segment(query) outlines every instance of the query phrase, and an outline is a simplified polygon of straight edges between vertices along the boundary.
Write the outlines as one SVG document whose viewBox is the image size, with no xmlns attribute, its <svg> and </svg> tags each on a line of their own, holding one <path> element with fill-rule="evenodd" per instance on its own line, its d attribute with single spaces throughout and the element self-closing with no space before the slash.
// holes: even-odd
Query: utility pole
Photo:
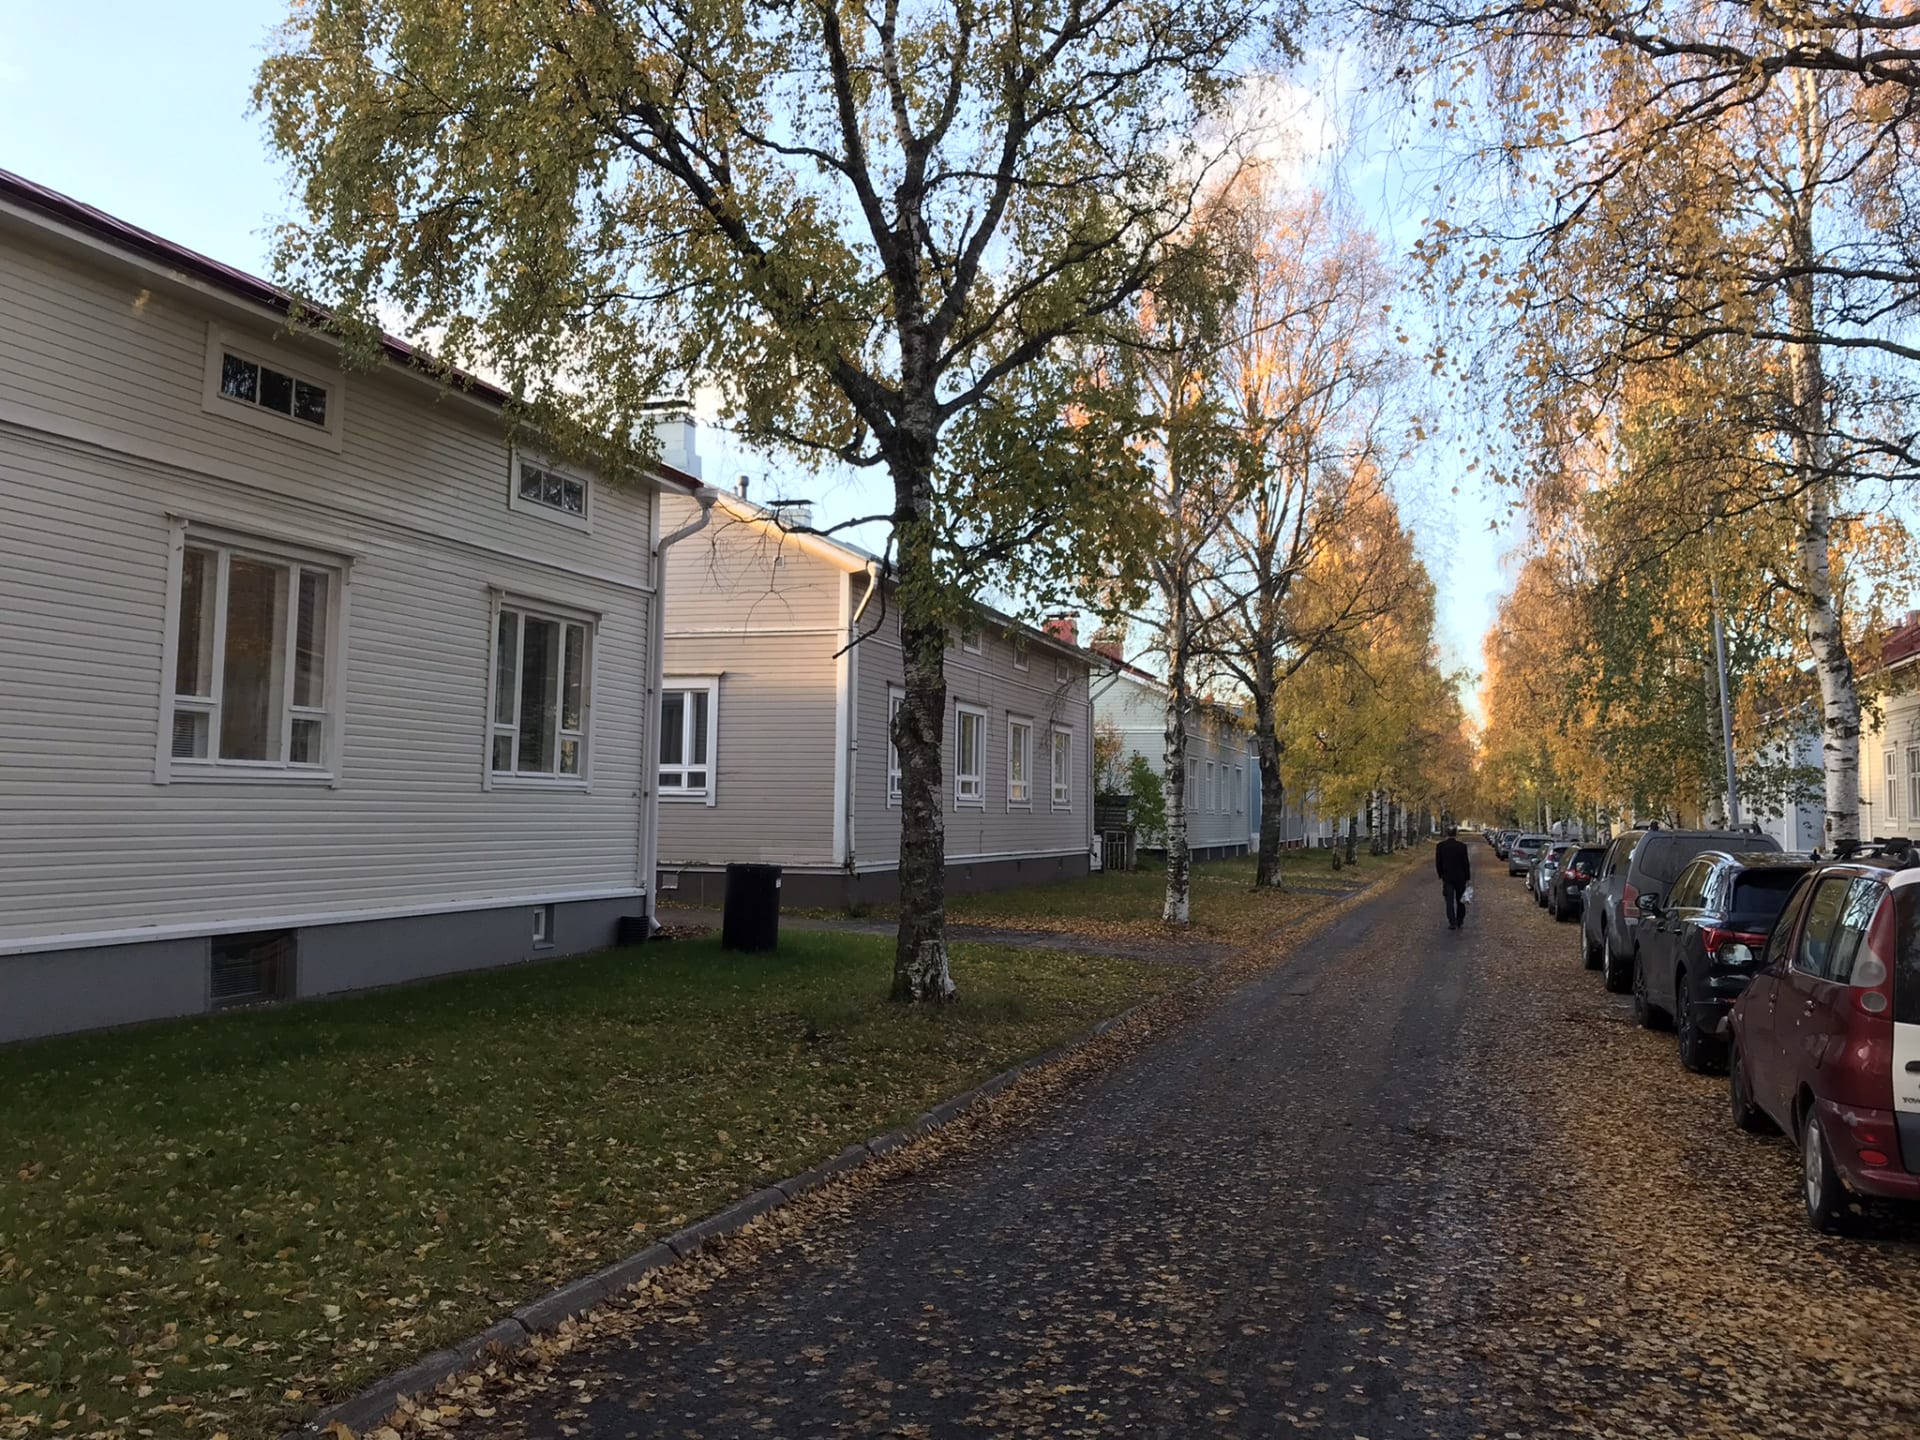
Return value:
<svg viewBox="0 0 1920 1440">
<path fill-rule="evenodd" d="M 1709 577 L 1712 606 L 1712 618 L 1726 784 L 1728 818 L 1731 827 L 1737 828 L 1741 822 L 1734 748 L 1731 726 L 1723 615 L 1717 583 L 1717 560 L 1713 519 L 1709 517 L 1708 527 L 1709 547 Z"/>
</svg>

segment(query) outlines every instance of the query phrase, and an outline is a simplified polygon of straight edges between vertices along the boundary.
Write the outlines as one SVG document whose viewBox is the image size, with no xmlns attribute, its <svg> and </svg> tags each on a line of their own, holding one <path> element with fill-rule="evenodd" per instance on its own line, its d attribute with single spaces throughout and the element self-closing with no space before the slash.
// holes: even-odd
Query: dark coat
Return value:
<svg viewBox="0 0 1920 1440">
<path fill-rule="evenodd" d="M 1471 868 L 1468 847 L 1461 841 L 1455 838 L 1448 838 L 1439 842 L 1435 849 L 1436 872 L 1442 881 L 1464 888 L 1471 881 Z"/>
</svg>

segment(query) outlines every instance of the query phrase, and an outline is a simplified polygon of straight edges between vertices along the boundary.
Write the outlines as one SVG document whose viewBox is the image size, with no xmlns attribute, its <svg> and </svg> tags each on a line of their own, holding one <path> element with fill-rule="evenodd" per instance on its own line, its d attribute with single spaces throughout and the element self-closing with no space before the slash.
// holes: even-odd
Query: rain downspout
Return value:
<svg viewBox="0 0 1920 1440">
<path fill-rule="evenodd" d="M 846 774 L 844 833 L 844 865 L 849 876 L 856 872 L 856 806 L 859 740 L 858 735 L 858 670 L 856 642 L 860 622 L 879 585 L 879 563 L 868 560 L 865 571 L 869 585 L 851 616 L 844 641 L 848 647 L 849 675 L 846 698 L 846 730 L 849 753 Z"/>
<path fill-rule="evenodd" d="M 701 511 L 696 518 L 657 541 L 652 548 L 654 590 L 650 628 L 650 679 L 646 736 L 642 754 L 642 827 L 639 883 L 646 892 L 649 934 L 660 929 L 657 917 L 658 839 L 659 806 L 657 757 L 663 704 L 665 615 L 667 591 L 666 553 L 672 546 L 706 528 L 720 491 L 704 484 L 693 493 Z"/>
</svg>

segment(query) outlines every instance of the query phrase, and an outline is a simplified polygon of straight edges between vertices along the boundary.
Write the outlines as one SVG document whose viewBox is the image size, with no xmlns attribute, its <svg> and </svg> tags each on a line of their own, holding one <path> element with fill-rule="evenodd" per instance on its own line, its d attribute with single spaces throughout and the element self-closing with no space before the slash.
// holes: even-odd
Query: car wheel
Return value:
<svg viewBox="0 0 1920 1440">
<path fill-rule="evenodd" d="M 1694 1073 L 1709 1074 L 1713 1070 L 1716 1048 L 1711 1038 L 1699 1026 L 1693 1014 L 1693 1007 L 1688 1001 L 1687 976 L 1683 967 L 1675 975 L 1675 993 L 1676 1005 L 1673 1021 L 1677 1037 L 1679 1060 L 1685 1070 Z"/>
<path fill-rule="evenodd" d="M 1647 989 L 1645 969 L 1636 950 L 1631 970 L 1631 985 L 1635 1018 L 1644 1029 L 1659 1030 L 1664 1028 L 1665 1017 L 1663 1012 L 1651 1002 Z"/>
<path fill-rule="evenodd" d="M 1752 1134 L 1764 1133 L 1773 1128 L 1768 1116 L 1752 1101 L 1741 1053 L 1736 1045 L 1731 1055 L 1729 1063 L 1729 1101 L 1731 1118 L 1737 1129 Z"/>
<path fill-rule="evenodd" d="M 1583 919 L 1581 927 L 1581 949 L 1584 968 L 1590 971 L 1601 968 L 1604 936 L 1598 944 L 1588 939 Z"/>
<path fill-rule="evenodd" d="M 1617 957 L 1610 936 L 1602 939 L 1602 953 L 1603 984 L 1606 990 L 1612 993 L 1625 993 L 1631 988 L 1634 962 L 1632 957 L 1624 961 Z"/>
<path fill-rule="evenodd" d="M 1817 1113 L 1810 1107 L 1802 1126 L 1803 1193 L 1810 1227 L 1819 1232 L 1829 1234 L 1840 1233 L 1845 1227 L 1849 1216 L 1848 1199 L 1843 1183 L 1834 1164 Z"/>
</svg>

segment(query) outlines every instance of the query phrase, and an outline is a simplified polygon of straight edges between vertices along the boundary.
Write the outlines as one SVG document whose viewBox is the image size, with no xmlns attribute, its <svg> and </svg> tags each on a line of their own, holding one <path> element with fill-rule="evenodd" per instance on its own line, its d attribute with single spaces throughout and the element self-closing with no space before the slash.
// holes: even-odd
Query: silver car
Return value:
<svg viewBox="0 0 1920 1440">
<path fill-rule="evenodd" d="M 1507 859 L 1509 876 L 1524 876 L 1528 873 L 1544 848 L 1552 842 L 1549 836 L 1542 834 L 1521 834 L 1515 838 L 1508 850 Z"/>
</svg>

